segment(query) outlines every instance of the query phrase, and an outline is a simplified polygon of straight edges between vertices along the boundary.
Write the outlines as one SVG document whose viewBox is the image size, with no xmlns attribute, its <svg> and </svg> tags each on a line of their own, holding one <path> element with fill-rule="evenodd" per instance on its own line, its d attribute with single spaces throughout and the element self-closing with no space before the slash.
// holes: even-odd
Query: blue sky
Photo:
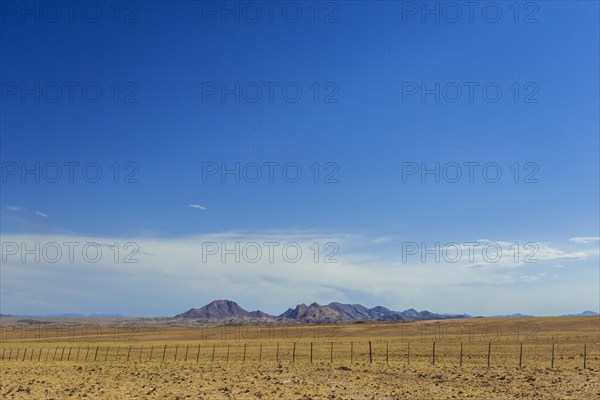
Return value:
<svg viewBox="0 0 600 400">
<path fill-rule="evenodd" d="M 12 255 L 2 262 L 2 312 L 45 314 L 64 312 L 116 312 L 140 315 L 170 315 L 217 298 L 237 299 L 242 306 L 280 313 L 296 303 L 337 301 L 477 314 L 522 313 L 553 314 L 598 309 L 600 286 L 598 264 L 599 208 L 599 8 L 597 2 L 520 2 L 516 16 L 514 3 L 493 3 L 495 8 L 475 9 L 471 23 L 464 7 L 459 21 L 443 3 L 427 2 L 430 11 L 440 7 L 439 15 L 423 13 L 421 2 L 320 2 L 317 15 L 313 3 L 294 3 L 285 10 L 276 7 L 270 22 L 266 3 L 228 2 L 225 14 L 220 2 L 158 2 L 98 4 L 99 15 L 77 9 L 71 16 L 63 3 L 59 20 L 40 2 L 28 2 L 29 14 L 17 2 L 3 4 L 0 45 L 2 183 L 0 217 L 3 242 L 70 240 L 144 244 L 138 265 L 69 264 L 76 269 L 56 270 L 58 264 L 25 262 Z M 442 273 L 433 290 L 428 274 L 418 279 L 426 263 L 401 262 L 403 243 L 464 243 L 476 240 L 539 245 L 542 262 L 533 266 L 517 264 L 491 271 L 489 265 L 455 270 L 456 281 Z M 242 244 L 257 238 L 304 243 L 337 243 L 340 262 L 334 267 L 310 260 L 304 265 L 239 265 L 215 260 L 190 267 L 186 244 L 198 253 L 210 237 L 233 237 Z M 461 165 L 462 178 L 455 182 L 417 174 L 402 178 L 408 166 L 433 169 L 437 163 L 448 171 Z M 253 184 L 247 175 L 202 175 L 211 166 L 234 168 L 237 162 L 249 174 L 261 165 L 262 178 Z M 356 284 L 378 271 L 382 267 L 390 276 L 367 287 Z M 298 183 L 281 173 L 284 165 L 303 173 Z M 40 177 L 20 175 L 24 167 L 33 168 L 40 164 Z M 439 83 L 439 99 L 421 92 Z M 293 98 L 299 87 L 303 96 L 295 102 L 284 96 L 285 86 Z M 473 183 L 468 181 L 466 163 L 475 163 Z M 54 292 L 44 287 L 41 276 L 61 288 Z M 61 179 L 51 183 L 54 166 L 60 165 Z M 69 182 L 67 163 L 75 163 L 73 182 Z M 273 181 L 269 183 L 267 163 L 275 163 Z M 239 101 L 225 91 L 234 89 L 239 81 Z M 103 176 L 95 183 L 90 178 L 98 167 Z M 503 175 L 496 183 L 490 181 L 498 167 Z M 91 163 L 93 173 L 82 175 L 82 166 Z M 106 281 L 101 291 L 94 284 L 99 276 Z M 250 22 L 256 9 L 262 13 L 260 21 Z M 556 293 L 581 293 L 574 300 Z M 58 87 L 63 97 L 53 102 Z M 492 102 L 498 87 L 503 95 Z M 255 103 L 256 87 L 263 92 Z M 455 102 L 457 86 L 463 95 Z M 102 299 L 106 289 L 113 300 Z M 496 8 L 502 17 L 493 22 Z M 292 23 L 297 9 L 303 14 Z M 468 86 L 475 88 L 470 102 Z"/>
</svg>

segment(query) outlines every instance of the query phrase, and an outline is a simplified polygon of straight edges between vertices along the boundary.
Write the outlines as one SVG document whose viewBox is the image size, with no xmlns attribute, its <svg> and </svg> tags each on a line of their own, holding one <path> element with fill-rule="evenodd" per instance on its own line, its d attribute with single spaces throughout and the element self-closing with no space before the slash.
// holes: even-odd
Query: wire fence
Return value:
<svg viewBox="0 0 600 400">
<path fill-rule="evenodd" d="M 402 364 L 409 366 L 419 366 L 430 365 L 446 367 L 527 367 L 600 369 L 600 343 L 583 344 L 531 343 L 458 343 L 436 342 L 429 343 L 409 342 L 379 341 L 323 342 L 231 343 L 199 343 L 136 345 L 72 346 L 67 345 L 24 347 L 2 346 L 0 360 L 4 362 L 147 362 L 160 363 L 171 362 L 194 363 L 335 363 L 339 364 L 352 363 L 371 364 L 375 363 Z"/>
</svg>

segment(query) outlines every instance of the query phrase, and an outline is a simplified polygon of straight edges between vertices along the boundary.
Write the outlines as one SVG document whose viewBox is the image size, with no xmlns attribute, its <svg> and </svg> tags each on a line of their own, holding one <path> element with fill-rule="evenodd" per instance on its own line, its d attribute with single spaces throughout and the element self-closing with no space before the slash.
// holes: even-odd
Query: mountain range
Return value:
<svg viewBox="0 0 600 400">
<path fill-rule="evenodd" d="M 413 309 L 402 311 L 393 311 L 381 306 L 370 308 L 357 304 L 345 304 L 334 302 L 327 305 L 321 305 L 314 303 L 309 305 L 301 304 L 289 309 L 280 315 L 270 315 L 259 310 L 255 311 L 247 311 L 233 301 L 227 300 L 216 300 L 200 308 L 193 308 L 181 314 L 177 314 L 175 318 L 201 319 L 221 321 L 226 320 L 239 320 L 263 322 L 296 322 L 308 324 L 371 321 L 385 322 L 390 321 L 413 321 L 458 318 L 471 318 L 469 314 L 438 314 L 427 311 L 417 311 Z"/>
</svg>

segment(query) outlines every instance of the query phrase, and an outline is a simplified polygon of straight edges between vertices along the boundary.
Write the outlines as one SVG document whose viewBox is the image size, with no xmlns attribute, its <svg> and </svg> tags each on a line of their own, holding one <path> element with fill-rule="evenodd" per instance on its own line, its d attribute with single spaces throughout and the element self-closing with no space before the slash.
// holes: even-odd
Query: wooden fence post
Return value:
<svg viewBox="0 0 600 400">
<path fill-rule="evenodd" d="M 76 361 L 80 360 L 79 359 L 80 351 L 80 346 L 78 346 L 77 356 L 76 357 Z"/>
<path fill-rule="evenodd" d="M 386 341 L 386 363 L 389 363 L 389 341 Z"/>
<path fill-rule="evenodd" d="M 4 359 L 4 355 L 6 350 L 6 346 L 5 348 L 3 348 L 1 359 L 3 360 Z"/>
<path fill-rule="evenodd" d="M 216 344 L 213 344 L 212 356 L 211 361 L 212 362 L 214 362 L 215 354 L 215 348 Z"/>
<path fill-rule="evenodd" d="M 262 345 L 263 347 L 262 343 L 260 343 L 259 356 L 259 364 L 261 363 L 262 359 Z"/>
<path fill-rule="evenodd" d="M 129 363 L 131 350 L 131 345 L 130 345 L 128 351 L 127 356 L 127 360 Z"/>
<path fill-rule="evenodd" d="M 117 350 L 115 361 L 118 361 L 120 346 L 119 347 L 118 345 Z"/>
<path fill-rule="evenodd" d="M 226 361 L 228 364 L 230 349 L 230 344 L 227 344 L 227 350 Z M 244 357 L 245 359 L 245 355 L 244 353 Z"/>
<path fill-rule="evenodd" d="M 276 358 L 276 362 L 279 363 L 279 347 L 280 345 L 278 341 L 277 343 L 277 347 Z"/>
<path fill-rule="evenodd" d="M 61 354 L 60 362 L 61 361 L 63 361 L 64 351 L 65 353 L 65 348 L 63 347 Z"/>
<path fill-rule="evenodd" d="M 244 362 L 246 361 L 246 357 L 247 345 L 248 344 L 244 343 L 243 361 Z"/>
<path fill-rule="evenodd" d="M 8 359 L 10 362 L 12 353 L 12 348 L 10 348 Z"/>
<path fill-rule="evenodd" d="M 68 354 L 67 362 L 68 361 L 70 361 L 70 357 L 72 349 L 72 347 L 70 347 Z"/>
<path fill-rule="evenodd" d="M 198 344 L 197 353 L 196 361 L 197 363 L 199 362 L 200 350 L 200 344 Z"/>
<path fill-rule="evenodd" d="M 491 340 L 488 345 L 488 349 L 487 362 L 487 368 L 490 368 L 490 364 L 491 350 Z"/>
<path fill-rule="evenodd" d="M 522 369 L 522 360 L 523 356 L 522 358 L 523 352 L 523 343 L 520 343 L 520 347 L 519 362 L 519 369 Z"/>
<path fill-rule="evenodd" d="M 463 361 L 463 345 L 461 341 L 460 346 L 460 354 L 459 359 L 460 359 L 459 363 L 460 367 L 462 367 Z"/>
<path fill-rule="evenodd" d="M 350 355 L 350 363 L 354 362 L 353 361 L 353 342 L 351 342 Z"/>
<path fill-rule="evenodd" d="M 87 360 L 89 353 L 89 346 L 87 346 L 86 354 L 85 357 L 84 361 L 88 361 Z"/>
<path fill-rule="evenodd" d="M 410 365 L 410 341 L 408 342 L 407 353 L 407 365 Z"/>
<path fill-rule="evenodd" d="M 311 340 L 310 345 L 310 362 L 312 365 L 313 361 L 313 343 Z"/>
<path fill-rule="evenodd" d="M 369 359 L 371 365 L 372 363 L 372 344 L 370 340 L 369 342 Z"/>
<path fill-rule="evenodd" d="M 167 345 L 165 345 L 163 349 L 163 353 L 161 362 L 164 362 L 165 356 Z"/>
<path fill-rule="evenodd" d="M 186 346 L 186 349 L 184 361 L 186 362 L 188 357 L 189 345 L 188 343 Z"/>
<path fill-rule="evenodd" d="M 178 344 L 177 343 L 175 352 L 174 357 L 174 361 L 178 360 L 177 359 L 178 348 Z"/>
<path fill-rule="evenodd" d="M 35 349 L 32 349 L 30 356 L 30 360 L 28 361 L 32 361 Z"/>
<path fill-rule="evenodd" d="M 583 362 L 584 369 L 587 369 L 587 344 L 584 344 L 584 351 L 583 356 L 584 356 L 583 360 L 584 364 Z"/>
<path fill-rule="evenodd" d="M 333 346 L 334 344 L 332 340 L 331 344 L 330 355 L 330 363 L 333 363 Z"/>
<path fill-rule="evenodd" d="M 151 347 L 150 357 L 149 355 L 149 361 L 152 361 L 153 349 L 153 344 Z"/>
<path fill-rule="evenodd" d="M 141 362 L 142 361 L 142 357 L 143 351 L 144 346 L 142 345 L 140 349 L 139 357 L 138 362 Z"/>
<path fill-rule="evenodd" d="M 96 361 L 97 355 L 99 350 L 99 346 L 98 345 L 95 352 L 94 361 Z"/>
<path fill-rule="evenodd" d="M 41 359 L 41 356 L 43 348 L 40 348 L 40 351 L 38 355 L 38 363 Z"/>
<path fill-rule="evenodd" d="M 293 364 L 295 362 L 296 346 L 296 342 L 293 342 L 293 347 L 292 360 Z"/>
<path fill-rule="evenodd" d="M 552 347 L 552 352 L 551 365 L 551 369 L 555 368 L 554 367 L 555 351 L 555 345 L 553 342 Z"/>
<path fill-rule="evenodd" d="M 436 343 L 434 340 L 433 344 L 432 353 L 432 365 L 435 365 L 435 351 Z"/>
<path fill-rule="evenodd" d="M 109 350 L 110 346 L 108 346 L 105 354 L 105 360 L 103 361 L 107 361 Z"/>
<path fill-rule="evenodd" d="M 26 355 L 27 351 L 27 348 L 25 348 L 24 351 L 22 359 L 23 363 L 25 360 Z"/>
</svg>

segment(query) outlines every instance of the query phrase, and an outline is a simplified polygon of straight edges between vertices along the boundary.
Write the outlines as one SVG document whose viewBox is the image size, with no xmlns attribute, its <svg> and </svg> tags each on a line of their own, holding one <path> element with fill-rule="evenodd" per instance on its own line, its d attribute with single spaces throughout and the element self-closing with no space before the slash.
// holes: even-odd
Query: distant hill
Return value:
<svg viewBox="0 0 600 400">
<path fill-rule="evenodd" d="M 0 314 L 0 317 L 17 317 L 40 318 L 71 318 L 75 319 L 80 318 L 125 318 L 126 316 L 119 314 L 97 314 L 93 313 L 91 314 L 69 313 L 59 314 L 37 315 L 20 315 Z"/>
<path fill-rule="evenodd" d="M 561 315 L 564 316 L 580 316 L 578 317 L 585 316 L 599 316 L 600 314 L 595 312 L 591 311 L 588 310 L 578 314 L 571 314 Z"/>
<path fill-rule="evenodd" d="M 194 308 L 191 309 L 186 312 L 176 315 L 175 318 L 194 318 L 215 320 L 237 319 L 235 318 L 250 319 L 271 318 L 273 317 L 258 310 L 256 311 L 249 312 L 240 307 L 237 303 L 227 300 L 216 300 L 198 309 Z"/>
<path fill-rule="evenodd" d="M 457 318 L 471 318 L 468 314 L 453 315 L 449 314 L 438 314 L 427 311 L 419 312 L 413 309 L 400 312 L 390 310 L 381 306 L 370 308 L 357 304 L 345 304 L 334 302 L 327 305 L 321 305 L 314 303 L 309 305 L 300 304 L 277 316 L 267 314 L 261 311 L 247 311 L 231 300 L 216 300 L 200 308 L 193 308 L 183 313 L 176 315 L 175 318 L 187 318 L 213 320 L 256 320 L 278 322 L 299 322 L 308 324 L 325 323 L 335 323 L 369 321 L 410 321 Z"/>
<path fill-rule="evenodd" d="M 531 317 L 531 315 L 527 315 L 519 313 L 513 313 L 515 314 L 501 315 L 488 316 L 487 318 L 518 318 Z"/>
</svg>

